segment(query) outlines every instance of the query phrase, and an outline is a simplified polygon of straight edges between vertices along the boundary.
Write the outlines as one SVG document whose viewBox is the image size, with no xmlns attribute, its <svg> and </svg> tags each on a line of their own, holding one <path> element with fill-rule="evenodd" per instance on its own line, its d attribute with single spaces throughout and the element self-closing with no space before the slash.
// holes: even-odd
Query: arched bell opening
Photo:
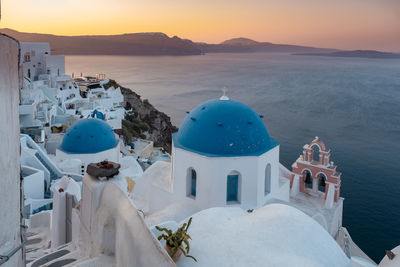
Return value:
<svg viewBox="0 0 400 267">
<path fill-rule="evenodd" d="M 326 181 L 327 179 L 325 174 L 321 173 L 320 173 L 318 177 L 319 181 L 318 179 L 318 190 L 325 193 L 326 191 Z"/>
<path fill-rule="evenodd" d="M 312 175 L 310 171 L 309 170 L 305 170 L 303 173 L 303 180 L 305 184 L 305 188 L 309 188 L 312 189 L 313 187 Z"/>
</svg>

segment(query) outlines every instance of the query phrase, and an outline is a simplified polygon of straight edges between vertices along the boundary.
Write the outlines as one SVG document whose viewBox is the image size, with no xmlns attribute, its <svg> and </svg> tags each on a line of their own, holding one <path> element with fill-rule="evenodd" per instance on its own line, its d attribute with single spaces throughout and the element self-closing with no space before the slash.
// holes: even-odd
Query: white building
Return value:
<svg viewBox="0 0 400 267">
<path fill-rule="evenodd" d="M 100 112 L 104 115 L 104 120 L 114 129 L 121 129 L 125 111 L 121 105 L 123 98 L 120 88 L 111 87 L 106 90 L 103 86 L 108 80 L 96 80 L 95 86 L 90 88 L 85 88 L 81 95 L 80 87 L 72 80 L 70 76 L 65 74 L 65 57 L 61 55 L 51 55 L 50 47 L 48 43 L 21 43 L 21 57 L 20 62 L 23 68 L 24 84 L 21 93 L 20 120 L 22 129 L 40 129 L 53 126 L 70 125 L 77 120 L 88 117 L 96 110 Z"/>
<path fill-rule="evenodd" d="M 125 153 L 126 157 L 122 160 L 119 141 L 115 137 L 113 129 L 117 130 L 122 128 L 122 120 L 125 115 L 125 109 L 121 106 L 123 98 L 120 88 L 111 87 L 106 89 L 103 85 L 109 81 L 96 79 L 92 80 L 92 86 L 81 91 L 77 83 L 65 74 L 65 56 L 51 55 L 49 43 L 21 43 L 21 54 L 20 61 L 23 78 L 22 87 L 20 91 L 21 101 L 19 108 L 19 118 L 22 135 L 20 137 L 22 174 L 26 188 L 25 195 L 25 210 L 28 215 L 42 209 L 52 201 L 50 191 L 51 184 L 65 175 L 72 177 L 80 182 L 88 164 L 106 159 L 117 162 L 121 162 L 125 167 L 124 172 L 134 176 L 138 174 L 133 169 L 137 168 L 139 163 L 130 159 L 132 153 Z M 86 133 L 101 133 L 100 138 L 90 138 L 77 145 L 68 147 L 68 136 L 73 135 L 72 139 L 85 135 L 76 136 L 76 132 L 82 133 L 82 127 Z M 90 120 L 91 125 L 85 128 L 79 120 L 93 117 L 103 120 Z M 113 146 L 104 148 L 104 143 L 108 136 Z M 71 125 L 75 135 L 65 132 Z M 108 132 L 107 136 L 102 134 Z"/>
<path fill-rule="evenodd" d="M 120 162 L 120 143 L 111 127 L 101 119 L 93 118 L 89 119 L 83 119 L 77 122 L 69 128 L 65 134 L 60 147 L 56 151 L 55 160 L 63 170 L 75 173 L 84 174 L 89 163 L 107 160 L 115 162 Z"/>
<path fill-rule="evenodd" d="M 61 84 L 66 85 L 67 82 L 71 88 L 72 83 L 69 76 L 65 74 L 65 60 L 64 56 L 55 55 L 51 55 L 49 43 L 29 43 L 21 42 L 21 54 L 20 63 L 22 66 L 24 81 L 24 85 L 21 91 L 20 120 L 21 124 L 21 128 L 42 128 L 44 124 L 50 124 L 54 123 L 54 117 L 61 111 L 57 111 L 57 88 Z"/>
<path fill-rule="evenodd" d="M 55 144 L 55 155 L 47 154 L 45 149 L 35 142 L 29 135 L 23 134 L 20 135 L 21 158 L 21 173 L 24 180 L 25 211 L 27 216 L 36 212 L 40 209 L 48 208 L 48 206 L 53 201 L 50 194 L 51 185 L 58 183 L 58 180 L 64 176 L 72 177 L 75 181 L 81 182 L 87 166 L 89 163 L 107 160 L 120 163 L 121 167 L 121 172 L 130 177 L 135 178 L 143 174 L 142 168 L 133 156 L 128 152 L 124 157 L 121 151 L 121 145 L 115 134 L 109 125 L 100 119 L 91 118 L 78 121 L 63 134 L 60 134 L 56 137 L 63 137 L 60 146 Z M 51 142 L 46 142 L 47 150 L 49 147 Z"/>
<path fill-rule="evenodd" d="M 179 201 L 187 201 L 192 202 L 201 209 L 218 206 L 236 206 L 246 209 L 253 209 L 263 206 L 270 199 L 274 198 L 289 201 L 288 182 L 280 179 L 279 150 L 279 144 L 269 136 L 266 128 L 259 115 L 248 106 L 238 101 L 230 100 L 225 97 L 220 99 L 207 101 L 191 111 L 181 125 L 178 132 L 173 135 L 172 165 L 173 187 L 174 193 Z"/>
<path fill-rule="evenodd" d="M 21 51 L 21 55 L 20 62 L 24 67 L 23 73 L 25 77 L 33 81 L 36 80 L 42 80 L 41 77 L 43 75 L 48 75 L 51 77 L 62 77 L 65 73 L 65 56 L 61 55 L 51 55 L 50 45 L 47 43 L 25 42 L 20 42 Z M 50 87 L 54 87 L 55 79 Z"/>
<path fill-rule="evenodd" d="M 22 42 L 20 45 L 21 50 L 21 54 L 20 63 L 24 65 L 23 75 L 30 80 L 37 80 L 39 75 L 47 73 L 47 67 L 46 69 L 45 59 L 47 55 L 50 55 L 50 47 L 48 43 L 36 43 Z"/>
<path fill-rule="evenodd" d="M 24 266 L 24 256 L 22 252 L 23 233 L 24 229 L 21 227 L 24 223 L 21 217 L 21 199 L 23 202 L 23 197 L 21 193 L 19 141 L 19 124 L 18 115 L 19 93 L 19 66 L 18 62 L 19 48 L 18 42 L 14 39 L 4 35 L 0 34 L 0 120 L 0 139 L 2 143 L 2 147 L 0 150 L 0 166 L 1 170 L 0 177 L 0 253 L 0 265 L 5 267 Z"/>
</svg>

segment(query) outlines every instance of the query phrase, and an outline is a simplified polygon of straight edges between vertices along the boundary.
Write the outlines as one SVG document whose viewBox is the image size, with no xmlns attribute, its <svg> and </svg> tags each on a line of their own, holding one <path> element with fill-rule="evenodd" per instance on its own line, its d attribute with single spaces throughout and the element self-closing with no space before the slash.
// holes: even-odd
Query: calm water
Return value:
<svg viewBox="0 0 400 267">
<path fill-rule="evenodd" d="M 361 248 L 378 263 L 384 255 L 384 250 L 392 248 L 400 244 L 400 72 L 400 60 L 361 59 L 295 56 L 284 54 L 209 54 L 202 56 L 170 57 L 100 56 L 66 56 L 67 73 L 84 74 L 104 73 L 148 99 L 152 104 L 172 117 L 172 122 L 178 126 L 185 116 L 185 111 L 190 110 L 198 104 L 208 99 L 220 97 L 222 88 L 227 87 L 229 97 L 247 103 L 264 116 L 264 121 L 270 133 L 281 145 L 280 161 L 287 167 L 291 166 L 301 152 L 304 144 L 309 142 L 318 135 L 332 151 L 332 159 L 342 173 L 342 195 L 345 199 L 343 225 L 347 227 L 352 237 Z"/>
</svg>

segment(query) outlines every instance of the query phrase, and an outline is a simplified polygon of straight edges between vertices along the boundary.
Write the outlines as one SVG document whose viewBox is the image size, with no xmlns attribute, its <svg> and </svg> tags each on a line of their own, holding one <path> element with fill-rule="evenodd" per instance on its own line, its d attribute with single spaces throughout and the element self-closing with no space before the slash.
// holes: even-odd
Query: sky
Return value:
<svg viewBox="0 0 400 267">
<path fill-rule="evenodd" d="M 0 23 L 0 28 L 10 28 L 25 32 L 48 33 L 60 35 L 88 35 L 115 34 L 141 32 L 163 32 L 170 36 L 177 36 L 198 42 L 219 43 L 230 38 L 245 37 L 260 41 L 343 49 L 372 49 L 386 51 L 400 52 L 400 0 L 0 0 L 2 17 Z"/>
</svg>

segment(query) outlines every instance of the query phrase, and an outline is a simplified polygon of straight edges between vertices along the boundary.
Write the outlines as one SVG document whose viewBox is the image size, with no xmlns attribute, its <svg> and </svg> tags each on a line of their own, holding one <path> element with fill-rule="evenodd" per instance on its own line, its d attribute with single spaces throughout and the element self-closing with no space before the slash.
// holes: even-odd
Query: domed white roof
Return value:
<svg viewBox="0 0 400 267">
<path fill-rule="evenodd" d="M 178 261 L 178 266 L 269 266 L 291 267 L 296 266 L 319 267 L 323 266 L 336 267 L 343 267 L 352 266 L 351 261 L 331 236 L 314 220 L 302 212 L 292 207 L 281 204 L 271 204 L 249 213 L 239 208 L 213 208 L 201 211 L 193 215 L 193 220 L 188 232 L 192 239 L 190 243 L 190 253 L 199 261 L 194 264 L 192 259 L 183 257 Z"/>
</svg>

